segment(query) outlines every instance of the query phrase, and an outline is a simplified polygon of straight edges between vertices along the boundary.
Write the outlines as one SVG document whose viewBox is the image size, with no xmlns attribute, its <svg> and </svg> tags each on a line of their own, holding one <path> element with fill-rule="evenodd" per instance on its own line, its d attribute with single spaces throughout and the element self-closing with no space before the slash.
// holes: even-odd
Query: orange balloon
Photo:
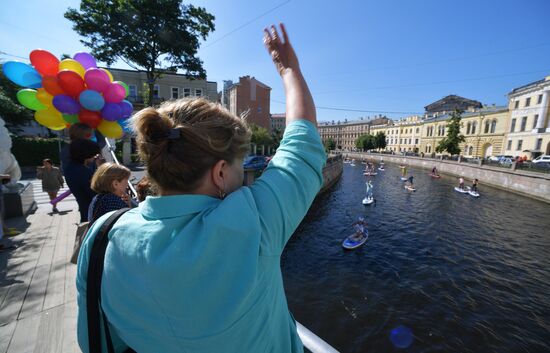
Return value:
<svg viewBox="0 0 550 353">
<path fill-rule="evenodd" d="M 62 94 L 65 94 L 64 90 L 59 86 L 57 78 L 55 76 L 44 76 L 42 80 L 42 85 L 47 92 L 51 95 L 54 96 Z"/>
<path fill-rule="evenodd" d="M 55 76 L 59 69 L 59 59 L 49 52 L 45 50 L 39 49 L 35 49 L 30 54 L 30 59 L 31 63 L 38 72 L 43 76 Z"/>
</svg>

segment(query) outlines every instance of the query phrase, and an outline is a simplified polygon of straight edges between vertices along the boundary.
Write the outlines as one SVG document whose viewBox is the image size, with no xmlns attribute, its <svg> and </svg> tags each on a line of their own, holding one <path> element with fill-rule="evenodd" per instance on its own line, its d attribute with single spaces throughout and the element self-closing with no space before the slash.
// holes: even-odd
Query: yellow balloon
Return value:
<svg viewBox="0 0 550 353">
<path fill-rule="evenodd" d="M 48 93 L 44 88 L 39 88 L 37 91 L 37 92 L 36 96 L 39 101 L 45 105 L 50 107 L 53 106 L 53 96 Z"/>
<path fill-rule="evenodd" d="M 63 59 L 59 64 L 59 71 L 66 70 L 68 70 L 73 71 L 77 73 L 83 78 L 84 78 L 85 70 L 83 66 L 77 61 L 72 59 Z"/>
<path fill-rule="evenodd" d="M 102 120 L 100 124 L 98 125 L 97 130 L 99 130 L 105 137 L 117 139 L 115 138 L 121 138 L 123 134 L 123 131 L 121 126 L 116 122 L 112 121 Z"/>
<path fill-rule="evenodd" d="M 66 123 L 63 118 L 61 113 L 52 107 L 48 107 L 47 109 L 41 110 L 35 112 L 35 118 L 37 122 L 44 126 L 53 130 L 60 130 L 66 127 Z"/>
<path fill-rule="evenodd" d="M 108 77 L 109 75 L 110 82 L 113 82 L 114 79 L 111 73 L 106 69 L 101 68 L 99 69 L 107 73 Z"/>
</svg>

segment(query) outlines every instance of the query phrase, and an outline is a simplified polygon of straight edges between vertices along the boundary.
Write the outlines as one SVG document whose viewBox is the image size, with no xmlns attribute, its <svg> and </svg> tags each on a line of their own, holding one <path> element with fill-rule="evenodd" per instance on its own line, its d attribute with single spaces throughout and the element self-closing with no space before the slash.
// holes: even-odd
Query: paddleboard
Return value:
<svg viewBox="0 0 550 353">
<path fill-rule="evenodd" d="M 413 187 L 411 187 L 407 185 L 405 185 L 405 189 L 409 190 L 410 191 L 415 191 L 417 190 Z"/>
<path fill-rule="evenodd" d="M 344 240 L 342 244 L 343 248 L 351 250 L 357 248 L 365 243 L 368 238 L 368 231 L 366 228 L 363 233 L 363 237 L 356 241 L 351 239 L 355 233 L 349 236 L 345 239 Z"/>
<path fill-rule="evenodd" d="M 354 163 L 350 163 L 350 166 L 355 167 L 356 165 Z"/>
<path fill-rule="evenodd" d="M 378 170 L 382 171 L 386 171 L 385 170 L 384 168 L 380 168 L 379 166 Z"/>
<path fill-rule="evenodd" d="M 377 174 L 375 171 L 374 173 L 370 172 L 371 173 L 364 172 L 363 175 L 368 176 L 376 176 Z"/>
<path fill-rule="evenodd" d="M 374 198 L 373 197 L 367 198 L 369 197 L 365 197 L 362 201 L 363 206 L 364 205 L 368 205 L 373 203 L 374 202 Z"/>
<path fill-rule="evenodd" d="M 472 190 L 469 190 L 468 192 L 471 196 L 475 197 L 479 197 L 481 195 L 477 192 Z"/>
<path fill-rule="evenodd" d="M 461 189 L 458 187 L 454 187 L 454 190 L 461 193 L 468 193 L 470 192 L 466 189 Z"/>
<path fill-rule="evenodd" d="M 429 174 L 432 178 L 437 179 L 441 178 L 441 176 L 440 175 L 436 175 L 429 173 Z"/>
<path fill-rule="evenodd" d="M 408 179 L 404 177 L 401 177 L 400 180 L 405 181 L 409 180 Z"/>
</svg>

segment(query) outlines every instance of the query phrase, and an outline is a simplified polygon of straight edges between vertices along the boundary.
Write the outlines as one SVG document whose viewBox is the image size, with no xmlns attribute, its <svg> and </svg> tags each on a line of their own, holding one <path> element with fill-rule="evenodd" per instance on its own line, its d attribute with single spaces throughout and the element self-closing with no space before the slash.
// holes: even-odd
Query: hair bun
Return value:
<svg viewBox="0 0 550 353">
<path fill-rule="evenodd" d="M 150 141 L 158 140 L 167 136 L 170 132 L 170 130 L 174 125 L 173 121 L 165 115 L 161 114 L 154 108 L 148 107 L 139 112 L 132 118 L 133 128 L 140 139 Z"/>
</svg>

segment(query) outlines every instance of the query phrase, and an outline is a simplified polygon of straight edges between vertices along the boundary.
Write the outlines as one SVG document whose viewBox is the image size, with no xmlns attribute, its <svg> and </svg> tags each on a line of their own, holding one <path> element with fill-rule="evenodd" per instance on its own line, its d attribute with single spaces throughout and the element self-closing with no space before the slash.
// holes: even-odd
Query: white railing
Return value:
<svg viewBox="0 0 550 353">
<path fill-rule="evenodd" d="M 304 346 L 313 353 L 340 353 L 331 346 L 300 323 L 296 321 L 297 332 Z"/>
</svg>

